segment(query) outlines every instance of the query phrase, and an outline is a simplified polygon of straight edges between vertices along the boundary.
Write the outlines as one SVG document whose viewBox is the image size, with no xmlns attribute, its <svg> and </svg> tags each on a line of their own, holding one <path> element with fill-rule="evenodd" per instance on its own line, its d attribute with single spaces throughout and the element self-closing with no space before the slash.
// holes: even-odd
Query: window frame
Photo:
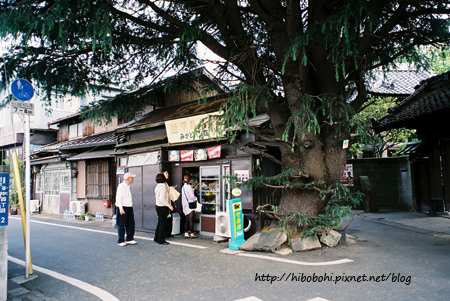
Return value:
<svg viewBox="0 0 450 301">
<path fill-rule="evenodd" d="M 85 169 L 86 177 L 86 181 L 85 185 L 86 191 L 86 199 L 108 199 L 111 197 L 110 190 L 110 177 L 109 179 L 110 167 L 109 160 L 86 160 L 86 171 Z"/>
</svg>

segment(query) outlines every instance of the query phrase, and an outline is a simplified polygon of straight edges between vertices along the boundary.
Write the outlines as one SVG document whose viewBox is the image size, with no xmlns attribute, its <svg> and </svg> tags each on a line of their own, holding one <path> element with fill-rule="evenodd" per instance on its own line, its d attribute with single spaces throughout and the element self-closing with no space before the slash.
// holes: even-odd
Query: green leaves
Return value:
<svg viewBox="0 0 450 301">
<path fill-rule="evenodd" d="M 196 128 L 196 133 L 202 133 L 207 128 L 212 129 L 218 136 L 218 140 L 224 133 L 229 138 L 231 144 L 236 139 L 240 131 L 245 131 L 248 136 L 249 132 L 249 119 L 253 118 L 257 116 L 257 108 L 260 107 L 260 103 L 271 101 L 272 97 L 273 97 L 271 92 L 267 87 L 257 86 L 253 86 L 242 84 L 233 91 L 231 96 L 223 103 L 220 110 L 221 112 L 221 116 L 214 116 L 204 120 Z"/>
<path fill-rule="evenodd" d="M 373 157 L 381 157 L 384 151 L 392 147 L 412 140 L 414 136 L 414 131 L 406 129 L 394 129 L 377 134 L 375 132 L 372 128 L 371 119 L 373 118 L 378 119 L 384 116 L 388 113 L 388 108 L 392 107 L 396 105 L 396 98 L 378 98 L 376 99 L 372 99 L 372 104 L 364 109 L 364 110 L 355 115 L 351 122 L 351 125 L 354 133 L 358 135 L 358 143 L 350 148 L 351 153 L 356 156 L 361 153 L 364 146 L 369 146 L 373 151 Z"/>
<path fill-rule="evenodd" d="M 338 182 L 323 190 L 322 195 L 324 196 L 330 193 L 333 195 L 331 199 L 321 213 L 317 215 L 309 215 L 298 212 L 288 212 L 280 213 L 277 206 L 271 206 L 267 205 L 258 207 L 258 211 L 266 213 L 278 219 L 280 227 L 287 232 L 289 239 L 292 237 L 299 236 L 303 238 L 310 236 L 319 235 L 326 233 L 340 224 L 343 217 L 348 216 L 352 214 L 351 210 L 362 201 L 363 194 L 360 192 L 350 192 L 346 186 Z"/>
</svg>

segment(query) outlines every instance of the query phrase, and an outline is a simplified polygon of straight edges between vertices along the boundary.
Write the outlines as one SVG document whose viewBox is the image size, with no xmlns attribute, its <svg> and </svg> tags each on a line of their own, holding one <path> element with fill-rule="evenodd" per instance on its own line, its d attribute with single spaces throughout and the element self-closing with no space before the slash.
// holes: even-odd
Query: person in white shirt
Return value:
<svg viewBox="0 0 450 301">
<path fill-rule="evenodd" d="M 135 222 L 133 208 L 132 196 L 130 186 L 133 182 L 136 175 L 128 172 L 124 176 L 124 182 L 118 185 L 116 196 L 116 200 L 118 231 L 118 245 L 122 247 L 128 244 L 133 245 L 138 243 L 134 240 L 135 228 Z M 126 233 L 126 241 L 125 238 L 125 231 Z"/>
<path fill-rule="evenodd" d="M 155 179 L 157 183 L 155 188 L 156 206 L 155 206 L 158 217 L 157 227 L 155 231 L 154 242 L 161 244 L 167 244 L 166 237 L 166 233 L 169 210 L 173 211 L 173 208 L 170 202 L 169 195 L 169 188 L 166 182 L 166 178 L 163 173 L 158 173 Z"/>
<path fill-rule="evenodd" d="M 198 201 L 194 193 L 194 189 L 191 185 L 192 178 L 190 174 L 185 174 L 183 180 L 184 184 L 182 188 L 182 206 L 184 215 L 186 216 L 185 221 L 185 238 L 197 238 L 194 232 L 194 221 L 195 209 L 189 208 L 189 203 Z"/>
</svg>

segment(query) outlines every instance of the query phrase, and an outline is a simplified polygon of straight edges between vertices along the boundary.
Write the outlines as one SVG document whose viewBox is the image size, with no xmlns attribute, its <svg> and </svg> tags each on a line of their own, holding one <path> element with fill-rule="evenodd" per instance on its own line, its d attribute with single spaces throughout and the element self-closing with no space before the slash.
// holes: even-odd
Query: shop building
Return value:
<svg viewBox="0 0 450 301">
<path fill-rule="evenodd" d="M 244 224 L 249 234 L 260 230 L 264 219 L 256 210 L 259 205 L 276 203 L 279 198 L 269 188 L 255 190 L 235 187 L 227 176 L 236 175 L 239 182 L 253 176 L 277 174 L 279 170 L 272 162 L 256 154 L 262 151 L 257 146 L 273 153 L 272 147 L 256 141 L 254 134 L 239 133 L 236 143 L 230 144 L 228 137 L 215 137 L 208 135 L 194 139 L 194 129 L 205 116 L 218 114 L 221 104 L 230 96 L 227 94 L 210 97 L 204 102 L 195 101 L 158 109 L 146 115 L 142 119 L 122 128 L 116 130 L 117 135 L 124 135 L 122 140 L 117 144 L 115 153 L 117 165 L 118 183 L 126 170 L 137 175 L 131 188 L 137 229 L 153 231 L 156 227 L 157 221 L 154 191 L 156 185 L 155 177 L 158 172 L 169 171 L 169 185 L 177 185 L 177 190 L 181 192 L 183 176 L 188 173 L 193 177 L 192 185 L 197 187 L 197 197 L 202 206 L 202 212 L 196 214 L 195 227 L 203 235 L 212 236 L 216 235 L 225 236 L 228 228 L 226 199 L 241 198 L 245 220 Z M 267 114 L 249 120 L 249 126 L 257 128 L 268 127 L 270 123 Z M 184 218 L 181 212 L 181 195 L 176 204 L 176 209 L 182 218 L 181 223 L 181 231 L 183 231 Z M 248 149 L 252 150 L 253 154 L 249 154 Z"/>
</svg>

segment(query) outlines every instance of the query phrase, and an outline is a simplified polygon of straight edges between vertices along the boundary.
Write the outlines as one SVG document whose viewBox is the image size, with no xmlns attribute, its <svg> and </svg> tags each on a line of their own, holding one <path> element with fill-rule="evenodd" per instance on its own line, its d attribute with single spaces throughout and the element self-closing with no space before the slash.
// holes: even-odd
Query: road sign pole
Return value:
<svg viewBox="0 0 450 301">
<path fill-rule="evenodd" d="M 26 268 L 26 278 L 28 278 L 29 274 L 33 274 L 30 262 L 31 262 L 30 234 L 30 189 L 31 185 L 30 180 L 31 175 L 30 162 L 30 116 L 27 115 L 25 119 L 26 119 L 26 127 L 25 131 L 26 135 L 26 150 L 25 154 L 26 158 L 25 183 L 26 199 Z"/>
<path fill-rule="evenodd" d="M 33 105 L 29 103 L 18 104 L 14 104 L 15 113 L 18 113 L 27 115 L 25 118 L 25 137 L 26 141 L 25 146 L 25 160 L 26 158 L 25 182 L 26 200 L 25 205 L 26 209 L 25 220 L 25 269 L 25 277 L 29 279 L 29 274 L 33 274 L 31 262 L 30 233 L 30 193 L 31 185 L 30 180 L 31 176 L 30 163 L 30 115 L 34 114 L 33 109 Z M 23 102 L 31 100 L 34 95 L 34 88 L 29 81 L 22 79 L 16 79 L 11 83 L 10 88 L 11 92 L 15 98 Z"/>
</svg>

